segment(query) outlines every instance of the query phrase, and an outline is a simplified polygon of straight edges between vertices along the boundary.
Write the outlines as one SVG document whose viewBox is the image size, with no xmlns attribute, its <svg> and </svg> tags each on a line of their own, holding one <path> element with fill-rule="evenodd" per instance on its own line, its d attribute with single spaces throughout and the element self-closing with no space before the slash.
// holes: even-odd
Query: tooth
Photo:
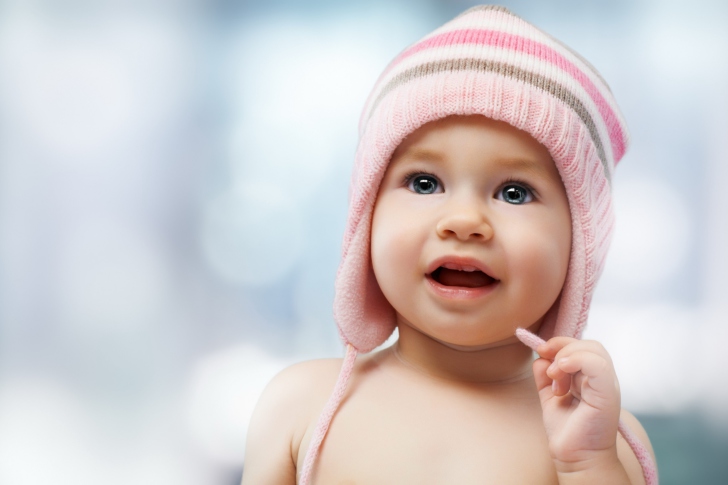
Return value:
<svg viewBox="0 0 728 485">
<path fill-rule="evenodd" d="M 447 269 L 463 271 L 468 272 L 474 272 L 479 270 L 477 268 L 473 266 L 469 266 L 461 265 L 453 263 L 446 263 L 442 265 L 442 267 Z"/>
</svg>

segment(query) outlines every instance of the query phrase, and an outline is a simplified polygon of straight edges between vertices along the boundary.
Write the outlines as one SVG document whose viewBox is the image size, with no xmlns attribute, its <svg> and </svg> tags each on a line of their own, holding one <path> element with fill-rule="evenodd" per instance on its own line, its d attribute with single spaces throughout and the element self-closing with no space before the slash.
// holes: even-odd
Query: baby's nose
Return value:
<svg viewBox="0 0 728 485">
<path fill-rule="evenodd" d="M 462 205 L 451 210 L 439 220 L 436 229 L 438 235 L 443 238 L 456 237 L 460 240 L 464 241 L 469 240 L 486 241 L 492 238 L 494 233 L 493 229 L 487 218 L 483 212 L 472 206 L 467 207 Z"/>
</svg>

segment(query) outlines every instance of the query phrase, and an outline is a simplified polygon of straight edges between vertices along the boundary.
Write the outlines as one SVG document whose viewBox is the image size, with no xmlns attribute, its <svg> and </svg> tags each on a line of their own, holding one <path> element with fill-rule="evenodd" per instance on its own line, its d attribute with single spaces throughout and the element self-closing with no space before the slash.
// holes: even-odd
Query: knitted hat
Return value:
<svg viewBox="0 0 728 485">
<path fill-rule="evenodd" d="M 573 239 L 569 267 L 559 304 L 546 317 L 539 333 L 545 339 L 557 334 L 579 338 L 585 325 L 595 284 L 603 266 L 613 226 L 610 180 L 615 164 L 622 158 L 628 143 L 627 129 L 609 87 L 590 64 L 560 42 L 501 7 L 479 6 L 470 9 L 406 49 L 390 63 L 378 80 L 366 103 L 360 122 L 360 137 L 351 187 L 349 216 L 343 244 L 343 258 L 337 275 L 334 314 L 343 340 L 362 352 L 367 352 L 382 344 L 395 328 L 395 312 L 380 290 L 373 272 L 370 257 L 370 228 L 378 188 L 393 152 L 406 136 L 428 122 L 449 116 L 478 114 L 505 122 L 528 133 L 548 149 L 562 178 L 571 210 Z"/>
<path fill-rule="evenodd" d="M 396 327 L 395 311 L 386 300 L 375 279 L 370 258 L 371 222 L 378 189 L 394 150 L 411 133 L 426 123 L 453 115 L 478 115 L 505 122 L 526 132 L 548 149 L 563 180 L 571 212 L 572 241 L 569 265 L 559 304 L 548 311 L 538 334 L 545 339 L 558 335 L 579 338 L 584 328 L 594 287 L 603 267 L 613 227 L 610 181 L 615 166 L 624 154 L 628 143 L 627 129 L 608 85 L 588 62 L 554 38 L 499 6 L 475 6 L 404 50 L 386 67 L 368 98 L 360 120 L 359 140 L 351 186 L 349 215 L 343 245 L 343 255 L 337 276 L 334 314 L 342 339 L 347 345 L 347 353 L 336 388 L 319 421 L 303 468 L 301 484 L 308 480 L 316 453 L 345 390 L 357 352 L 369 352 L 384 342 Z"/>
</svg>

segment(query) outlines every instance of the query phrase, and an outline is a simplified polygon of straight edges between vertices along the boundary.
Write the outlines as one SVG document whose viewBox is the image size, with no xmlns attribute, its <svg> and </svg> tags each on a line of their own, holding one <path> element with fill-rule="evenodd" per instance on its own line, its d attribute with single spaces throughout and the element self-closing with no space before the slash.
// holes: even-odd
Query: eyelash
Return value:
<svg viewBox="0 0 728 485">
<path fill-rule="evenodd" d="M 403 178 L 403 185 L 408 187 L 415 177 L 420 176 L 426 176 L 431 177 L 435 179 L 440 183 L 440 179 L 434 174 L 426 171 L 418 170 L 414 170 L 405 174 Z"/>
<path fill-rule="evenodd" d="M 510 177 L 503 182 L 499 187 L 498 191 L 502 190 L 502 189 L 508 185 L 517 185 L 521 186 L 530 192 L 533 197 L 537 199 L 538 195 L 536 191 L 531 185 L 520 179 L 514 178 L 515 177 Z"/>
<path fill-rule="evenodd" d="M 521 186 L 531 193 L 534 198 L 538 198 L 538 194 L 536 191 L 531 185 L 520 179 L 513 177 L 509 177 L 500 184 L 496 193 L 500 192 L 505 187 L 508 185 L 517 185 Z M 403 178 L 403 186 L 408 187 L 414 178 L 418 176 L 428 176 L 434 178 L 441 184 L 439 177 L 432 173 L 421 170 L 414 170 L 405 174 Z"/>
</svg>

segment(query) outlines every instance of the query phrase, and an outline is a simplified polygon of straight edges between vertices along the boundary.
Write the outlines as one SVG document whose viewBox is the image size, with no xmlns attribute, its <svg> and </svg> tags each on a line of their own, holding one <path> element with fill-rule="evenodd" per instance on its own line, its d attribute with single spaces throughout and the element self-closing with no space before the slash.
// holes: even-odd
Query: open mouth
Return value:
<svg viewBox="0 0 728 485">
<path fill-rule="evenodd" d="M 490 285 L 499 281 L 473 266 L 465 266 L 446 263 L 433 271 L 429 276 L 435 281 L 441 285 L 451 287 L 479 288 Z"/>
</svg>

